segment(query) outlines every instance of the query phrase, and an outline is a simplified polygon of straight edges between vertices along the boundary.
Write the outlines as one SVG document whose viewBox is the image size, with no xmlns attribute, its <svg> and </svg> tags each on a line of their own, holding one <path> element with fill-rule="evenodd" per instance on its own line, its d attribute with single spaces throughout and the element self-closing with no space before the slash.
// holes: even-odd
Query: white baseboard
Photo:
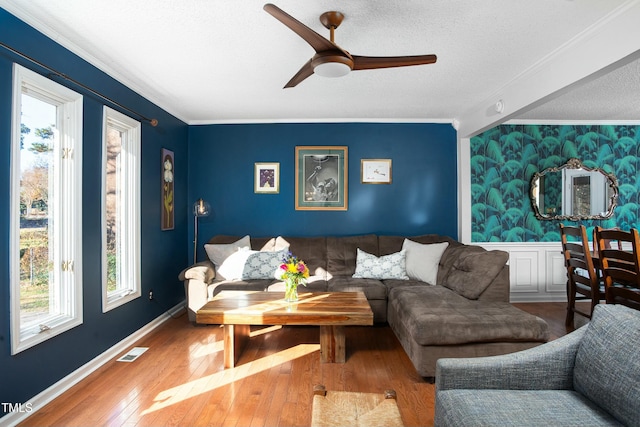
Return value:
<svg viewBox="0 0 640 427">
<path fill-rule="evenodd" d="M 30 409 L 29 412 L 11 412 L 0 418 L 0 425 L 15 426 L 49 403 L 106 363 L 127 350 L 139 340 L 154 330 L 173 317 L 185 310 L 185 302 L 183 301 L 124 339 L 43 391 L 27 401 Z"/>
</svg>

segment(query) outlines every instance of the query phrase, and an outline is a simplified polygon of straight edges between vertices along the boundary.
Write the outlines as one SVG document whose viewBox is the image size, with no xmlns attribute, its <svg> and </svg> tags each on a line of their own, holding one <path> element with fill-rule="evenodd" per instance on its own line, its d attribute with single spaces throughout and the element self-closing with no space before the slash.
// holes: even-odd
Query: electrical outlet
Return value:
<svg viewBox="0 0 640 427">
<path fill-rule="evenodd" d="M 153 292 L 151 289 L 149 292 L 149 300 L 153 300 Z"/>
</svg>

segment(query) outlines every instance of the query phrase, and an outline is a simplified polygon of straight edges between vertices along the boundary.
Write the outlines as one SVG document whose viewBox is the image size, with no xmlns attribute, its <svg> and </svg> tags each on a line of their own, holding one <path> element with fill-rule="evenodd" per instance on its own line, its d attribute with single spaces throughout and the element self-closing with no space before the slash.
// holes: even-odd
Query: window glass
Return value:
<svg viewBox="0 0 640 427">
<path fill-rule="evenodd" d="M 11 241 L 10 264 L 11 292 L 11 333 L 12 355 L 82 323 L 82 173 L 82 96 L 75 92 L 21 66 L 14 65 L 12 124 L 11 175 Z"/>
<path fill-rule="evenodd" d="M 139 219 L 140 123 L 106 106 L 104 112 L 103 161 L 104 165 L 103 184 L 103 311 L 107 311 L 140 296 L 141 295 L 139 265 L 140 254 L 139 243 Z"/>
<path fill-rule="evenodd" d="M 56 139 L 57 106 L 25 94 L 21 94 L 20 175 L 20 229 L 19 233 L 20 263 L 20 323 L 25 327 L 44 322 L 49 315 L 60 314 L 56 298 L 58 282 L 59 278 L 52 267 L 58 256 L 56 252 L 56 234 L 52 226 L 55 220 L 54 213 L 56 190 L 54 183 L 57 169 L 54 160 L 54 152 L 59 145 Z"/>
</svg>

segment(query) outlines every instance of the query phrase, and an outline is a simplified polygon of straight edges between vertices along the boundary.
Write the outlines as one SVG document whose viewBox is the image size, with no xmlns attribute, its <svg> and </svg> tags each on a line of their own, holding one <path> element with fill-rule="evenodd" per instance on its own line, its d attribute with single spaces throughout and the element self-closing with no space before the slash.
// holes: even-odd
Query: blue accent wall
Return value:
<svg viewBox="0 0 640 427">
<path fill-rule="evenodd" d="M 579 158 L 586 167 L 597 167 L 616 175 L 619 187 L 619 200 L 612 219 L 580 221 L 591 232 L 597 224 L 606 228 L 619 227 L 625 230 L 638 227 L 638 214 L 640 210 L 639 184 L 640 172 L 640 126 L 628 125 L 517 125 L 513 124 L 495 127 L 471 139 L 471 169 L 472 241 L 477 242 L 515 242 L 560 241 L 559 220 L 539 220 L 534 216 L 529 195 L 531 179 L 534 173 L 550 167 L 562 165 L 571 158 Z M 571 221 L 562 221 L 567 224 L 576 224 Z"/>
<path fill-rule="evenodd" d="M 84 95 L 83 172 L 83 324 L 16 355 L 11 356 L 9 305 L 10 205 L 0 203 L 0 402 L 24 403 L 164 313 L 184 299 L 184 290 L 177 278 L 180 271 L 191 263 L 193 235 L 192 203 L 200 196 L 212 204 L 212 215 L 200 221 L 200 247 L 213 234 L 288 235 L 351 235 L 367 233 L 415 235 L 435 232 L 457 238 L 457 146 L 455 130 L 448 124 L 351 123 L 317 124 L 263 124 L 188 126 L 5 11 L 0 8 L 0 41 L 73 78 L 130 108 L 159 121 L 158 127 L 142 124 L 142 297 L 106 313 L 101 309 L 101 260 L 100 207 L 102 111 L 104 101 L 69 82 L 53 77 L 60 83 Z M 294 150 L 299 145 L 319 146 L 335 145 L 348 147 L 348 211 L 295 211 L 294 206 Z M 10 194 L 12 67 L 14 62 L 45 75 L 49 73 L 0 47 L 0 192 Z M 161 148 L 175 151 L 175 229 L 161 231 Z M 360 184 L 360 160 L 364 158 L 392 158 L 393 181 L 390 185 Z M 254 162 L 280 162 L 280 194 L 254 194 Z M 152 288 L 155 300 L 149 302 L 147 295 Z"/>
<path fill-rule="evenodd" d="M 102 116 L 103 100 L 61 79 L 54 80 L 84 95 L 83 166 L 83 288 L 84 324 L 13 356 L 11 350 L 9 307 L 10 295 L 9 248 L 10 205 L 6 202 L 0 204 L 0 402 L 21 403 L 33 397 L 176 305 L 184 299 L 184 290 L 176 275 L 188 264 L 187 246 L 189 217 L 183 208 L 176 211 L 174 231 L 161 231 L 161 147 L 175 152 L 175 183 L 176 207 L 188 205 L 187 193 L 188 126 L 46 37 L 0 8 L 0 41 L 81 82 L 145 116 L 159 119 L 159 125 L 155 128 L 144 122 L 142 126 L 142 178 L 141 182 L 142 196 L 142 297 L 106 313 L 101 312 L 101 244 L 100 223 Z M 12 67 L 13 62 L 47 75 L 42 69 L 0 47 L 0 194 L 10 194 Z M 154 296 L 153 302 L 146 297 L 152 288 Z"/>
<path fill-rule="evenodd" d="M 353 235 L 367 233 L 412 235 L 438 233 L 457 238 L 457 134 L 450 124 L 386 123 L 293 123 L 287 124 L 236 124 L 189 126 L 189 192 L 191 203 L 201 197 L 212 205 L 212 215 L 199 219 L 199 259 L 204 259 L 203 244 L 214 234 L 229 234 L 261 236 L 278 236 Z M 326 146 L 348 146 L 348 211 L 311 211 L 295 210 L 295 146 Z M 360 182 L 360 163 L 363 158 L 392 158 L 392 181 L 390 185 L 364 184 Z M 280 162 L 280 190 L 278 194 L 254 194 L 254 162 Z"/>
</svg>

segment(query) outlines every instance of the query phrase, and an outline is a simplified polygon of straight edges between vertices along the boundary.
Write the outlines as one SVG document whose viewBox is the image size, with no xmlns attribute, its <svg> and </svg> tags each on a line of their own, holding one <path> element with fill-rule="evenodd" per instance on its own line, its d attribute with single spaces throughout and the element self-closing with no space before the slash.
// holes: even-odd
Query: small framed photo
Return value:
<svg viewBox="0 0 640 427">
<path fill-rule="evenodd" d="M 361 183 L 366 184 L 391 184 L 392 180 L 392 159 L 361 159 Z"/>
<path fill-rule="evenodd" d="M 295 146 L 295 210 L 339 210 L 346 211 L 348 207 L 347 183 L 348 171 L 348 148 L 344 146 Z"/>
<path fill-rule="evenodd" d="M 255 163 L 254 178 L 254 193 L 276 194 L 279 193 L 279 168 L 280 164 L 276 162 L 277 163 Z"/>
</svg>

